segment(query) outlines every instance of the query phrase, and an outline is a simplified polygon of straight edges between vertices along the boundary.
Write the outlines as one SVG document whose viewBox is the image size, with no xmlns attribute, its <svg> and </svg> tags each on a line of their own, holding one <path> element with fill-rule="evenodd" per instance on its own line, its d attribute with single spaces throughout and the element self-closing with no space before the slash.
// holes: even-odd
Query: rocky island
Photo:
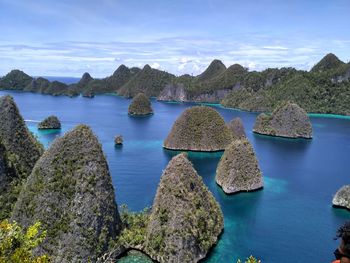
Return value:
<svg viewBox="0 0 350 263">
<path fill-rule="evenodd" d="M 52 115 L 51 115 L 38 124 L 38 129 L 61 129 L 61 124 L 59 120 L 56 116 Z"/>
<path fill-rule="evenodd" d="M 246 136 L 243 123 L 241 119 L 242 118 L 237 117 L 230 121 L 230 124 L 229 122 L 228 126 L 232 132 L 234 140 L 235 139 L 247 138 L 246 137 Z"/>
<path fill-rule="evenodd" d="M 253 147 L 247 139 L 236 139 L 226 148 L 224 153 L 221 158 L 216 171 L 216 181 L 218 185 L 220 185 L 225 193 L 230 194 L 239 192 L 244 191 L 251 191 L 259 189 L 263 187 L 263 179 Z"/>
<path fill-rule="evenodd" d="M 219 113 L 211 107 L 203 106 L 196 106 L 185 110 L 175 122 L 169 134 L 164 142 L 164 148 L 174 150 L 209 151 L 220 151 L 225 149 L 232 139 L 232 133 Z"/>
<path fill-rule="evenodd" d="M 152 258 L 161 263 L 176 262 L 197 262 L 205 257 L 209 250 L 216 242 L 224 226 L 222 210 L 219 205 L 200 177 L 195 170 L 185 154 L 179 154 L 171 160 L 163 173 L 154 201 L 147 230 L 145 249 L 146 253 Z"/>
<path fill-rule="evenodd" d="M 332 201 L 333 206 L 338 207 L 346 208 L 346 209 L 350 210 L 350 185 L 345 185 L 339 189 L 336 193 Z"/>
<path fill-rule="evenodd" d="M 97 257 L 106 251 L 109 241 L 117 236 L 121 228 L 120 219 L 116 204 L 112 182 L 107 163 L 100 144 L 90 128 L 81 124 L 60 138 L 56 139 L 50 147 L 41 157 L 36 164 L 17 200 L 11 219 L 26 227 L 37 221 L 41 221 L 47 232 L 46 238 L 38 249 L 50 255 L 52 262 L 96 262 Z"/>
<path fill-rule="evenodd" d="M 22 182 L 28 177 L 36 162 L 43 153 L 43 147 L 33 136 L 28 129 L 12 97 L 8 96 L 0 97 L 0 220 L 8 217 L 9 216 L 16 201 L 20 190 L 22 186 Z"/>
<path fill-rule="evenodd" d="M 115 141 L 114 139 L 115 145 L 122 145 L 123 143 L 123 136 L 122 135 L 119 135 L 115 136 Z"/>
<path fill-rule="evenodd" d="M 144 116 L 148 115 L 153 114 L 153 110 L 151 106 L 151 102 L 150 101 L 146 95 L 142 93 L 138 93 L 133 99 L 128 109 L 128 114 L 134 116 Z"/>
<path fill-rule="evenodd" d="M 273 112 L 270 116 L 264 113 L 260 114 L 257 118 L 253 130 L 256 133 L 268 135 L 273 136 L 285 137 L 290 138 L 301 138 L 312 139 L 312 126 L 309 118 L 305 110 L 300 107 L 296 104 L 291 102 L 284 102 L 279 105 Z"/>
</svg>

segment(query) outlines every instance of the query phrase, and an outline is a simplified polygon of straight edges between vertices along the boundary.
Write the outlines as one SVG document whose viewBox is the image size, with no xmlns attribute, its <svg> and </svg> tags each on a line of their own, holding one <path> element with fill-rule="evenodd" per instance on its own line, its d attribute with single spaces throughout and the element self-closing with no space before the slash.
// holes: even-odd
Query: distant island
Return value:
<svg viewBox="0 0 350 263">
<path fill-rule="evenodd" d="M 127 97 L 133 97 L 142 91 L 147 97 L 156 97 L 161 101 L 200 102 L 219 103 L 226 107 L 235 108 L 249 111 L 270 112 L 282 101 L 293 101 L 308 112 L 350 115 L 350 106 L 348 102 L 350 97 L 350 63 L 343 62 L 335 54 L 328 54 L 309 71 L 298 70 L 294 68 L 269 68 L 260 72 L 256 71 L 250 71 L 237 63 L 227 68 L 220 60 L 214 60 L 203 73 L 197 76 L 186 75 L 178 76 L 160 70 L 154 69 L 147 65 L 141 69 L 136 67 L 129 68 L 124 65 L 119 66 L 112 75 L 102 79 L 95 79 L 86 72 L 78 83 L 68 85 L 57 81 L 52 82 L 42 77 L 34 78 L 19 70 L 14 70 L 0 79 L 0 90 L 18 90 L 42 93 L 43 94 L 92 97 L 96 94 L 113 93 Z"/>
</svg>

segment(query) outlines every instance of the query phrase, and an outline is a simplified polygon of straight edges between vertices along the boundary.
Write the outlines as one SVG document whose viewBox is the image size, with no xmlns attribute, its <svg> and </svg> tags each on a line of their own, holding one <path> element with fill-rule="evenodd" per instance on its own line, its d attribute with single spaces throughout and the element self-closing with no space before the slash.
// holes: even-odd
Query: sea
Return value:
<svg viewBox="0 0 350 263">
<path fill-rule="evenodd" d="M 233 109 L 227 109 L 215 104 L 207 104 L 219 112 L 226 122 L 239 116 L 243 121 L 248 139 L 252 143 L 264 177 L 265 187 L 260 191 L 227 196 L 215 182 L 215 174 L 222 152 L 210 153 L 189 152 L 189 157 L 196 170 L 221 206 L 224 216 L 224 230 L 217 244 L 210 252 L 203 262 L 210 263 L 236 263 L 237 259 L 244 259 L 252 255 L 267 263 L 330 262 L 334 258 L 333 252 L 340 242 L 334 239 L 337 228 L 350 219 L 350 211 L 332 207 L 332 199 L 337 190 L 342 186 L 350 183 L 350 118 L 333 115 L 310 114 L 314 136 L 312 140 L 300 139 L 286 139 L 253 134 L 252 130 L 257 114 Z M 165 150 L 162 145 L 174 122 L 186 108 L 197 104 L 191 103 L 169 103 L 152 100 L 154 115 L 146 117 L 138 118 L 128 116 L 127 111 L 130 100 L 114 95 L 98 95 L 93 98 L 54 96 L 12 91 L 1 91 L 0 95 L 10 94 L 15 100 L 29 128 L 47 148 L 57 138 L 81 123 L 89 125 L 97 136 L 102 145 L 107 159 L 115 190 L 117 205 L 126 204 L 131 211 L 138 211 L 151 206 L 163 171 L 169 161 L 177 152 Z M 38 131 L 37 124 L 51 114 L 58 116 L 63 126 L 61 131 Z M 141 263 L 151 262 L 146 257 L 132 255 L 121 259 L 123 263 L 137 262 Z M 122 147 L 115 147 L 113 138 L 117 135 L 123 135 L 124 143 Z"/>
</svg>

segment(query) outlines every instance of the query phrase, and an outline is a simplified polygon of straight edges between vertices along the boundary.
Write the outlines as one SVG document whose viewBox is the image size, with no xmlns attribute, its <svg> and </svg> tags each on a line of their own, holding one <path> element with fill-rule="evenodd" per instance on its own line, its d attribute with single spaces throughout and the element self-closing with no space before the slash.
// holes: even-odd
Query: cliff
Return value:
<svg viewBox="0 0 350 263">
<path fill-rule="evenodd" d="M 109 239 L 114 239 L 119 232 L 121 227 L 119 215 L 117 209 L 111 177 L 108 168 L 101 146 L 88 126 L 80 125 L 60 138 L 56 139 L 38 161 L 35 166 L 19 196 L 11 219 L 26 227 L 37 221 L 42 222 L 43 228 L 47 230 L 47 237 L 38 249 L 50 255 L 53 262 L 95 262 L 98 256 L 107 250 Z"/>
<path fill-rule="evenodd" d="M 204 184 L 201 178 L 197 173 L 188 159 L 185 154 L 179 154 L 172 159 L 164 171 L 159 184 L 152 208 L 150 219 L 147 229 L 147 234 L 145 250 L 152 258 L 162 263 L 177 262 L 197 262 L 205 257 L 210 248 L 217 242 L 218 237 L 222 230 L 224 225 L 222 212 L 219 205 L 213 196 Z"/>
<path fill-rule="evenodd" d="M 29 131 L 12 97 L 8 96 L 0 97 L 0 153 L 0 166 L 3 173 L 0 173 L 1 182 L 0 201 L 0 220 L 8 217 L 16 200 L 22 185 L 22 180 L 26 179 L 30 173 L 36 162 L 43 153 L 43 147 L 33 136 Z"/>
</svg>

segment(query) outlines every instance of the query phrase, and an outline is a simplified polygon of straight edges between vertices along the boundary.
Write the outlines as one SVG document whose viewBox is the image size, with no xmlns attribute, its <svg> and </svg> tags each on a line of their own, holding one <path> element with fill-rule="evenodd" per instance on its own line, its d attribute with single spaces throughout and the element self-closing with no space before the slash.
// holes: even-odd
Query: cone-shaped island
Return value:
<svg viewBox="0 0 350 263">
<path fill-rule="evenodd" d="M 243 191 L 251 191 L 259 189 L 263 187 L 263 178 L 252 146 L 247 139 L 239 139 L 233 141 L 225 150 L 225 151 L 221 158 L 216 171 L 216 181 L 218 185 L 220 185 L 225 193 L 230 194 Z"/>
<path fill-rule="evenodd" d="M 210 248 L 216 243 L 219 235 L 223 228 L 223 215 L 220 207 L 215 199 L 193 167 L 191 162 L 187 158 L 185 154 L 179 154 L 171 160 L 163 173 L 152 208 L 149 224 L 147 228 L 147 237 L 145 247 L 146 253 L 156 260 L 162 263 L 173 262 L 197 262 L 205 257 Z"/>
<path fill-rule="evenodd" d="M 283 102 L 273 111 L 272 115 L 268 115 L 263 113 L 258 116 L 255 123 L 253 130 L 256 133 L 268 135 L 273 136 L 285 137 L 290 138 L 303 138 L 312 139 L 312 126 L 309 118 L 305 110 L 300 107 L 296 104 L 291 102 Z"/>
<path fill-rule="evenodd" d="M 211 107 L 203 106 L 196 106 L 185 110 L 178 119 L 177 119 L 164 143 L 164 148 L 172 150 L 206 151 L 207 152 L 224 150 L 231 141 L 232 139 L 232 133 L 219 113 Z"/>
<path fill-rule="evenodd" d="M 129 106 L 128 111 L 129 115 L 136 116 L 144 116 L 148 115 L 153 114 L 153 110 L 151 106 L 151 103 L 149 99 L 145 94 L 141 93 L 138 93 L 133 99 L 130 105 Z"/>
<path fill-rule="evenodd" d="M 89 127 L 80 125 L 60 138 L 56 139 L 49 148 L 41 157 L 36 164 L 17 200 L 13 214 L 12 219 L 25 227 L 39 221 L 43 224 L 43 228 L 48 230 L 46 238 L 40 246 L 41 250 L 50 255 L 52 262 L 96 262 L 97 257 L 106 251 L 110 239 L 115 238 L 121 227 L 120 219 L 117 209 L 112 182 L 107 163 L 98 140 Z"/>
</svg>

